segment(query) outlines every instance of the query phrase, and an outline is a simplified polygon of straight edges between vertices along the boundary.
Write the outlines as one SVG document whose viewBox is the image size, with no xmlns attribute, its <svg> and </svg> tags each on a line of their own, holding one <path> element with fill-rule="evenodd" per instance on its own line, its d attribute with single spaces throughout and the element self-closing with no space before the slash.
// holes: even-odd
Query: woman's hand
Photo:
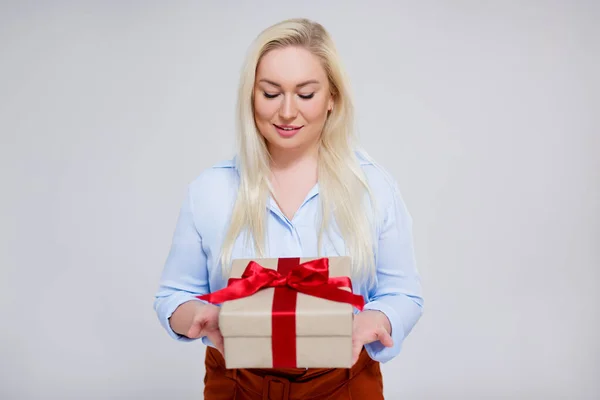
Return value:
<svg viewBox="0 0 600 400">
<path fill-rule="evenodd" d="M 221 353 L 222 355 L 224 354 L 223 343 L 223 337 L 220 331 L 218 321 L 220 307 L 210 304 L 205 304 L 194 316 L 192 323 L 188 331 L 186 336 L 193 339 L 205 336 L 210 340 Z"/>
<path fill-rule="evenodd" d="M 353 332 L 352 336 L 353 348 L 352 366 L 356 363 L 365 344 L 371 343 L 379 340 L 385 347 L 393 347 L 393 341 L 391 335 L 391 325 L 386 315 L 382 312 L 375 310 L 366 310 L 354 315 L 353 323 Z"/>
<path fill-rule="evenodd" d="M 171 317 L 170 321 L 172 329 L 176 332 L 192 339 L 196 339 L 205 336 L 213 343 L 216 348 L 222 355 L 224 354 L 223 337 L 220 331 L 218 321 L 219 317 L 220 307 L 211 304 L 207 304 L 197 301 L 188 301 L 178 307 Z"/>
</svg>

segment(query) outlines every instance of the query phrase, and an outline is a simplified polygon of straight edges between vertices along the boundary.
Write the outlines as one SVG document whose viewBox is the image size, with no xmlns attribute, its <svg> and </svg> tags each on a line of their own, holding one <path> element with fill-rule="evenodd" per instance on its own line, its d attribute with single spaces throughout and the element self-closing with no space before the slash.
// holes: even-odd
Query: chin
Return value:
<svg viewBox="0 0 600 400">
<path fill-rule="evenodd" d="M 267 146 L 271 148 L 284 149 L 291 150 L 303 148 L 311 146 L 314 141 L 318 141 L 318 138 L 309 138 L 306 134 L 310 132 L 302 132 L 302 130 L 295 135 L 291 137 L 283 137 L 275 130 L 271 131 L 269 128 L 268 134 L 263 136 L 265 139 Z"/>
<path fill-rule="evenodd" d="M 278 148 L 283 149 L 294 149 L 303 147 L 307 145 L 304 141 L 298 140 L 295 138 L 284 139 L 279 137 L 267 140 L 269 146 Z"/>
</svg>

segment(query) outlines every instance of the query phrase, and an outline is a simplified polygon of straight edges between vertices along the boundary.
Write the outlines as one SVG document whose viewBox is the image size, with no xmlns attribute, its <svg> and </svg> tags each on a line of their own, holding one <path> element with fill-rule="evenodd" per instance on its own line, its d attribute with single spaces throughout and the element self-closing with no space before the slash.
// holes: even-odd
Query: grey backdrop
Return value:
<svg viewBox="0 0 600 400">
<path fill-rule="evenodd" d="M 358 126 L 365 148 L 396 176 L 415 222 L 416 251 L 425 287 L 426 311 L 398 358 L 383 366 L 388 399 L 596 399 L 600 397 L 600 294 L 600 235 L 599 2 L 590 1 L 472 1 L 408 2 L 283 2 L 279 1 L 163 2 L 124 1 L 92 2 L 3 1 L 0 10 L 0 113 L 2 184 L 0 399 L 33 399 L 202 398 L 203 345 L 173 342 L 160 327 L 151 306 L 186 184 L 204 168 L 232 154 L 235 93 L 242 59 L 251 40 L 262 28 L 287 17 L 306 16 L 320 21 L 332 32 L 350 74 L 356 98 Z"/>
</svg>

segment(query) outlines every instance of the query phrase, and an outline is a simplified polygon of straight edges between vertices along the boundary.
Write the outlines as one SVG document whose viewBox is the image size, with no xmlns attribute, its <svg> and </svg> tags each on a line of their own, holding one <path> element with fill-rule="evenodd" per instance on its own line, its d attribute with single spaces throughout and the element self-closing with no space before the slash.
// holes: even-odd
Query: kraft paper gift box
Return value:
<svg viewBox="0 0 600 400">
<path fill-rule="evenodd" d="M 214 301 L 220 292 L 247 290 L 258 281 L 269 279 L 277 281 L 293 275 L 305 284 L 320 279 L 330 283 L 327 288 L 322 286 L 317 291 L 332 293 L 335 300 L 317 297 L 310 286 L 306 291 L 313 294 L 303 293 L 291 285 L 262 288 L 248 296 L 222 302 L 219 318 L 219 326 L 224 339 L 226 368 L 351 368 L 352 358 L 353 306 L 362 309 L 363 303 L 362 297 L 351 293 L 350 272 L 350 258 L 344 256 L 323 258 L 285 258 L 237 259 L 232 262 L 229 284 L 226 288 L 205 297 L 213 296 Z M 233 288 L 232 283 L 246 272 L 246 282 L 238 282 L 237 288 Z M 318 278 L 306 272 L 315 266 L 321 271 Z M 261 278 L 255 277 L 260 269 Z M 323 279 L 323 269 L 327 270 Z M 251 277 L 250 268 L 255 276 Z"/>
</svg>

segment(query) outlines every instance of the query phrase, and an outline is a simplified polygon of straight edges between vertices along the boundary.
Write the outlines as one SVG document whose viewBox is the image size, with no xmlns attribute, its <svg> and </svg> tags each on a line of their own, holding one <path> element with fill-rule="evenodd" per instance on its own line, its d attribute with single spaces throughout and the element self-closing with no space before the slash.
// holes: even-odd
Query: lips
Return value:
<svg viewBox="0 0 600 400">
<path fill-rule="evenodd" d="M 303 126 L 285 125 L 281 125 L 273 124 L 276 129 L 280 135 L 285 137 L 289 137 L 293 136 L 302 129 Z"/>
</svg>

